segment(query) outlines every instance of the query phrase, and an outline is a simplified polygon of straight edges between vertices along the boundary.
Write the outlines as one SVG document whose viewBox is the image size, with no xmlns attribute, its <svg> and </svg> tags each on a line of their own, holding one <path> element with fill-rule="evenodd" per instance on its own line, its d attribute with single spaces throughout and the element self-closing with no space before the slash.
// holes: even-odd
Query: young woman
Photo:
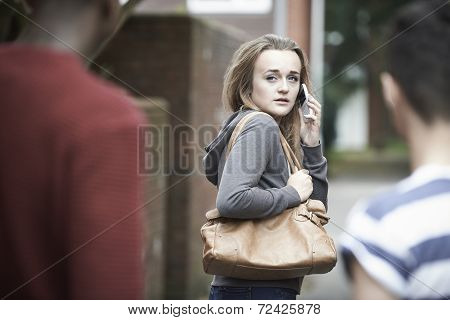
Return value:
<svg viewBox="0 0 450 320">
<path fill-rule="evenodd" d="M 261 219 L 279 214 L 285 209 L 296 206 L 310 197 L 322 201 L 326 206 L 328 186 L 326 177 L 327 163 L 322 154 L 319 138 L 320 130 L 321 105 L 309 94 L 308 99 L 309 115 L 303 117 L 297 97 L 302 82 L 310 89 L 307 61 L 302 51 L 293 40 L 272 35 L 267 35 L 243 44 L 235 53 L 225 76 L 222 100 L 226 108 L 234 112 L 225 123 L 217 138 L 206 148 L 207 154 L 204 159 L 205 172 L 209 181 L 218 186 L 217 208 L 222 216 L 243 219 Z M 216 275 L 212 283 L 210 299 L 295 299 L 300 290 L 302 279 L 287 279 L 272 281 L 259 281 L 238 279 Z M 290 176 L 289 167 L 280 142 L 280 129 L 298 158 L 306 169 Z M 261 114 L 255 116 L 246 124 L 228 156 L 226 148 L 232 133 L 239 120 L 248 113 L 256 111 L 265 112 L 272 117 Z"/>
</svg>

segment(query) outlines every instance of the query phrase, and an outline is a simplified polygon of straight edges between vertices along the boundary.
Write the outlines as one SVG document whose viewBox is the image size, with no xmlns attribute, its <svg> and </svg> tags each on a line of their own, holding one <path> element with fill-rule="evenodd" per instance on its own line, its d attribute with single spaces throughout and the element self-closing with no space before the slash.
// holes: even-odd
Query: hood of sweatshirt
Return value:
<svg viewBox="0 0 450 320">
<path fill-rule="evenodd" d="M 203 159 L 203 165 L 205 173 L 206 178 L 213 184 L 217 186 L 218 180 L 218 172 L 219 162 L 221 158 L 222 153 L 226 151 L 226 147 L 231 137 L 233 131 L 240 120 L 243 117 L 250 112 L 253 112 L 253 110 L 246 110 L 242 111 L 237 111 L 232 114 L 224 123 L 218 135 L 209 145 L 205 147 L 206 154 Z"/>
</svg>

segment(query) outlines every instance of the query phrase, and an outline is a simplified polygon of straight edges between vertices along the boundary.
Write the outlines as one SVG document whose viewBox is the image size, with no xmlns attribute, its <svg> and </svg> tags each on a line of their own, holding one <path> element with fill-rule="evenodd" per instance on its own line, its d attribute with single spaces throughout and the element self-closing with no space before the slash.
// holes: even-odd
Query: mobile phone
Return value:
<svg viewBox="0 0 450 320">
<path fill-rule="evenodd" d="M 300 89 L 300 91 L 298 95 L 299 103 L 299 108 L 301 108 L 303 113 L 303 115 L 309 115 L 310 113 L 310 109 L 308 106 L 308 90 L 305 84 L 303 83 L 302 82 Z"/>
</svg>

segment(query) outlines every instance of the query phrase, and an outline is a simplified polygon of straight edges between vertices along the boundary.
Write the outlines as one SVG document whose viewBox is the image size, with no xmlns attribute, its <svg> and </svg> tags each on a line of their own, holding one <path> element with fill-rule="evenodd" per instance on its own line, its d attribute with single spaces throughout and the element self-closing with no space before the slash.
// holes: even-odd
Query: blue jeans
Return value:
<svg viewBox="0 0 450 320">
<path fill-rule="evenodd" d="M 209 300 L 295 300 L 297 293 L 295 290 L 287 288 L 267 287 L 241 287 L 219 286 L 212 286 L 210 291 Z"/>
</svg>

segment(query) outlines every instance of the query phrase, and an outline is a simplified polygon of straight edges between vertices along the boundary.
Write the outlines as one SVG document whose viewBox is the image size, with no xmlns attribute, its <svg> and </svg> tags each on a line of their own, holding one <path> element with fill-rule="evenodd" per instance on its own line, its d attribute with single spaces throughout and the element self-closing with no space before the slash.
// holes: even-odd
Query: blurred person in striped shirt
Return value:
<svg viewBox="0 0 450 320">
<path fill-rule="evenodd" d="M 416 1 L 403 8 L 393 20 L 391 38 L 396 37 L 388 47 L 388 70 L 381 75 L 384 96 L 398 130 L 409 146 L 412 169 L 412 174 L 387 192 L 367 201 L 362 201 L 356 205 L 349 216 L 346 231 L 341 242 L 343 256 L 352 279 L 354 298 L 359 299 L 450 299 L 450 104 L 450 92 L 448 82 L 450 78 L 449 54 L 450 50 L 450 3 L 442 1 Z"/>
</svg>

